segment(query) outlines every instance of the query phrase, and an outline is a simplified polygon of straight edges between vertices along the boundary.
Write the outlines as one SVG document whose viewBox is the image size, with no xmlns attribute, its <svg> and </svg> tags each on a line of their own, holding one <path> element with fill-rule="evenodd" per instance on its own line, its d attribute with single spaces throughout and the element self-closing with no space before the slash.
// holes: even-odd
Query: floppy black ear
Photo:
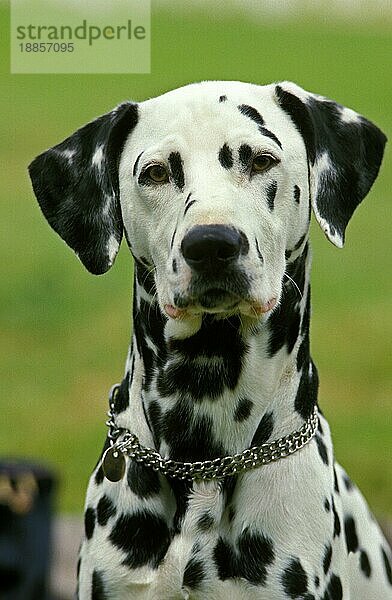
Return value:
<svg viewBox="0 0 392 600">
<path fill-rule="evenodd" d="M 378 173 L 387 137 L 372 123 L 357 113 L 321 96 L 309 93 L 291 82 L 283 82 L 275 86 L 275 96 L 280 106 L 289 115 L 304 139 L 308 157 L 310 192 L 314 212 L 319 223 L 328 238 L 338 247 L 343 247 L 346 227 L 354 211 L 369 191 Z"/>
<path fill-rule="evenodd" d="M 125 102 L 106 114 L 87 124 L 62 142 L 46 151 L 33 160 L 29 167 L 29 171 L 34 191 L 43 213 L 52 227 L 76 253 L 89 271 L 95 274 L 101 274 L 107 271 L 114 262 L 121 241 L 123 226 L 119 198 L 118 166 L 125 140 L 138 121 L 138 108 L 136 103 Z"/>
</svg>

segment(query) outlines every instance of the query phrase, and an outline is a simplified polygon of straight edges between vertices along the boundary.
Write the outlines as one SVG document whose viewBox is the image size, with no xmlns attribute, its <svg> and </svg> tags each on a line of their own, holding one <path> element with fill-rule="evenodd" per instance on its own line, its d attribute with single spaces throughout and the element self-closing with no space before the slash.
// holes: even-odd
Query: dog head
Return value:
<svg viewBox="0 0 392 600">
<path fill-rule="evenodd" d="M 124 232 L 137 264 L 155 284 L 160 309 L 174 319 L 207 312 L 228 314 L 237 312 L 257 318 L 268 315 L 280 298 L 286 265 L 301 253 L 307 240 L 311 206 L 325 234 L 336 246 L 343 246 L 346 226 L 355 209 L 368 192 L 379 170 L 386 138 L 377 127 L 353 111 L 327 99 L 307 92 L 290 82 L 261 86 L 243 83 L 218 81 L 192 84 L 138 104 L 126 102 L 82 128 L 61 143 L 37 157 L 29 167 L 34 190 L 44 214 L 51 225 L 75 251 L 88 270 L 97 274 L 107 271 L 114 261 Z"/>
</svg>

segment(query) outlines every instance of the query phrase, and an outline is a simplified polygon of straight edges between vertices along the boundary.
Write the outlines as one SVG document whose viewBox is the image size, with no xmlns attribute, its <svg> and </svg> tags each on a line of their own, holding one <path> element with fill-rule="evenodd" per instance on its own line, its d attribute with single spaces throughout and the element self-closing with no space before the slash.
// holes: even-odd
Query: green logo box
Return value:
<svg viewBox="0 0 392 600">
<path fill-rule="evenodd" d="M 151 23 L 151 0 L 11 0 L 11 73 L 150 73 Z"/>
</svg>

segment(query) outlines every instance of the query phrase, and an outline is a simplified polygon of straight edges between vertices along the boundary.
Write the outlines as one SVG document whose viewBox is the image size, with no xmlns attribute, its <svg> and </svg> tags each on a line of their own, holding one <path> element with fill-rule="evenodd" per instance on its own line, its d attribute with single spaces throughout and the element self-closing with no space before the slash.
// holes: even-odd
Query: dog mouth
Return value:
<svg viewBox="0 0 392 600">
<path fill-rule="evenodd" d="M 265 302 L 248 297 L 220 287 L 213 287 L 202 291 L 197 295 L 185 295 L 175 294 L 174 299 L 174 304 L 165 304 L 164 309 L 167 315 L 174 319 L 179 319 L 203 313 L 220 314 L 228 314 L 241 313 L 254 318 L 259 318 L 266 313 L 270 312 L 275 306 L 277 301 L 275 297 Z"/>
<path fill-rule="evenodd" d="M 186 289 L 173 290 L 173 304 L 164 304 L 164 310 L 171 319 L 184 319 L 207 313 L 223 317 L 238 314 L 258 319 L 273 309 L 277 302 L 277 297 L 265 298 L 253 297 L 252 290 L 252 279 L 248 273 L 236 270 L 224 271 L 213 278 L 198 275 L 194 275 Z"/>
<path fill-rule="evenodd" d="M 175 303 L 178 308 L 184 309 L 193 306 L 199 306 L 205 309 L 224 309 L 233 308 L 240 302 L 241 298 L 239 295 L 229 290 L 219 287 L 213 287 L 204 290 L 196 295 L 183 296 L 179 295 L 175 295 Z"/>
</svg>

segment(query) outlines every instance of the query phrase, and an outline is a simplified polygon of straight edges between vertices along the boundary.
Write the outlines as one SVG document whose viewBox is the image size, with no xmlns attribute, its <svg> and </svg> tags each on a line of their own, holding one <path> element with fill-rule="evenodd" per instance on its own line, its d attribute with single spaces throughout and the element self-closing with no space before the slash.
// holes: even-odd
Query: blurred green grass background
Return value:
<svg viewBox="0 0 392 600">
<path fill-rule="evenodd" d="M 107 392 L 111 384 L 121 378 L 131 329 L 130 321 L 132 264 L 124 245 L 114 268 L 104 277 L 91 277 L 44 221 L 31 191 L 26 168 L 33 156 L 70 134 L 73 130 L 127 98 L 140 100 L 192 81 L 207 79 L 236 79 L 261 83 L 289 79 L 351 107 L 373 120 L 388 134 L 392 126 L 390 62 L 392 39 L 386 24 L 324 22 L 315 17 L 276 22 L 249 17 L 243 12 L 222 12 L 212 17 L 204 11 L 168 10 L 154 6 L 152 17 L 152 70 L 150 75 L 8 75 L 8 10 L 0 4 L 2 57 L 0 109 L 2 134 L 0 140 L 2 172 L 0 234 L 1 269 L 0 288 L 1 328 L 0 332 L 1 388 L 0 455 L 20 455 L 38 458 L 52 464 L 61 476 L 59 510 L 81 512 L 88 477 L 103 442 Z M 391 161 L 388 152 L 379 179 L 349 226 L 346 248 L 340 251 L 330 246 L 314 224 L 312 352 L 320 374 L 320 403 L 332 427 L 337 458 L 360 485 L 377 514 L 392 514 L 392 480 L 391 451 L 392 433 L 391 366 L 392 313 L 391 296 Z"/>
</svg>

